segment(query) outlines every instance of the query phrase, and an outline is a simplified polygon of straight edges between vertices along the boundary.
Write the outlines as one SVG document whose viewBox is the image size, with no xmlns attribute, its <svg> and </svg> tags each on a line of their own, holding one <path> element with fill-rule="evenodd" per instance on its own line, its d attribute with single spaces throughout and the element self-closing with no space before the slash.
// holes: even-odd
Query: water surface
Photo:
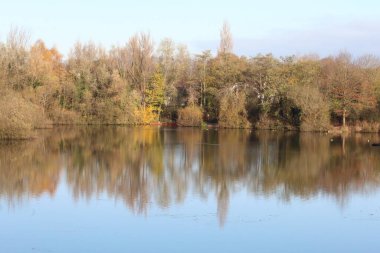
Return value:
<svg viewBox="0 0 380 253">
<path fill-rule="evenodd" d="M 204 130 L 189 128 L 158 128 L 94 127 L 63 127 L 37 131 L 35 140 L 29 141 L 0 143 L 0 252 L 241 252 L 380 252 L 380 242 L 378 238 L 380 226 L 380 148 L 371 148 L 370 143 L 380 141 L 379 135 L 356 135 L 344 137 L 321 134 L 311 134 L 260 132 L 237 130 Z"/>
</svg>

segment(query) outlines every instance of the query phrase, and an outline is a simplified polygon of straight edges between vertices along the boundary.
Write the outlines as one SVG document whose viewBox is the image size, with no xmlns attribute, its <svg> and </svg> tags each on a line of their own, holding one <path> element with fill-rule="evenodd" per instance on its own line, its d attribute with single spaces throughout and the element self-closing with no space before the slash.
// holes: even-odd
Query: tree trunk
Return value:
<svg viewBox="0 0 380 253">
<path fill-rule="evenodd" d="M 202 81 L 201 86 L 201 96 L 200 103 L 200 107 L 203 108 L 203 86 L 204 86 Z"/>
<path fill-rule="evenodd" d="M 346 109 L 343 109 L 343 117 L 342 115 L 343 119 L 343 128 L 347 127 L 346 126 Z"/>
</svg>

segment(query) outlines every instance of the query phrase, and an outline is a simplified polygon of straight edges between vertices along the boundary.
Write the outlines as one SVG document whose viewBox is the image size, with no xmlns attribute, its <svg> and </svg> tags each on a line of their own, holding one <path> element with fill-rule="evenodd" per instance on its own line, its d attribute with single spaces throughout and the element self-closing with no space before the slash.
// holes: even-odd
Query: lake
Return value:
<svg viewBox="0 0 380 253">
<path fill-rule="evenodd" d="M 379 135 L 362 134 L 343 137 L 324 134 L 262 131 L 143 127 L 138 128 L 118 126 L 60 127 L 36 131 L 36 138 L 30 141 L 0 142 L 0 252 L 8 253 L 21 252 L 256 252 L 380 252 L 380 148 L 371 147 L 370 142 L 380 142 Z"/>
</svg>

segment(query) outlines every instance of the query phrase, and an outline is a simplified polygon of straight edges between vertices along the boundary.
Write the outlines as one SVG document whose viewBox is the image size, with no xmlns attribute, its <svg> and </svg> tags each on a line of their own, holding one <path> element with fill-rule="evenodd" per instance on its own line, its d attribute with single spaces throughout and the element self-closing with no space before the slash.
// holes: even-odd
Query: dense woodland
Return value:
<svg viewBox="0 0 380 253">
<path fill-rule="evenodd" d="M 347 52 L 325 58 L 313 55 L 299 57 L 293 56 L 277 58 L 270 54 L 252 57 L 238 56 L 233 53 L 233 41 L 229 26 L 225 23 L 221 31 L 221 39 L 217 56 L 208 51 L 195 55 L 190 54 L 185 45 L 178 45 L 170 39 L 166 39 L 155 45 L 149 34 L 139 33 L 130 38 L 126 44 L 108 49 L 90 42 L 86 43 L 77 42 L 65 58 L 56 48 L 47 48 L 42 39 L 30 44 L 27 34 L 20 29 L 12 29 L 4 42 L 0 42 L 0 138 L 27 138 L 31 129 L 54 124 L 130 124 L 139 125 L 160 122 L 175 122 L 184 126 L 200 126 L 212 123 L 224 128 L 247 128 L 312 131 L 347 130 L 378 132 L 380 128 L 379 106 L 380 98 L 380 59 L 371 55 L 354 58 Z"/>
</svg>

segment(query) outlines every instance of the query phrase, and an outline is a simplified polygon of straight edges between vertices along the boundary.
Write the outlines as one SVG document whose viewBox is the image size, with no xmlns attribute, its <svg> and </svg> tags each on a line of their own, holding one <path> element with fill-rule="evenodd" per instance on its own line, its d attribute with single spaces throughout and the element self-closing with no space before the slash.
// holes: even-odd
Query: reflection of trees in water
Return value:
<svg viewBox="0 0 380 253">
<path fill-rule="evenodd" d="M 293 136 L 265 136 L 260 133 L 258 136 L 258 143 L 267 151 L 269 146 L 275 146 L 274 152 L 262 152 L 259 158 L 271 162 L 264 163 L 260 171 L 264 172 L 257 184 L 252 185 L 254 192 L 271 193 L 278 193 L 282 199 L 288 200 L 295 195 L 305 198 L 309 198 L 321 193 L 332 195 L 339 201 L 343 202 L 348 195 L 353 192 L 363 192 L 378 186 L 380 168 L 376 167 L 380 163 L 379 150 L 372 148 L 367 142 L 367 138 L 357 138 L 355 136 L 345 140 L 345 152 L 343 152 L 343 137 L 336 137 L 331 140 L 331 136 L 326 135 L 306 134 L 293 134 Z"/>
<path fill-rule="evenodd" d="M 138 213 L 146 213 L 152 200 L 163 208 L 184 201 L 188 192 L 196 193 L 204 199 L 213 193 L 218 203 L 217 210 L 220 224 L 224 224 L 227 216 L 230 197 L 237 191 L 246 189 L 254 194 L 275 195 L 287 201 L 293 196 L 309 198 L 322 193 L 333 196 L 341 203 L 353 192 L 365 193 L 378 187 L 380 178 L 379 167 L 380 161 L 379 150 L 370 147 L 367 141 L 368 136 L 335 137 L 331 142 L 331 136 L 314 134 L 255 132 L 236 130 L 214 130 L 206 131 L 193 128 L 170 129 L 111 127 L 84 127 L 80 128 L 61 128 L 43 131 L 43 136 L 33 141 L 0 144 L 0 195 L 12 200 L 19 200 L 28 195 L 38 196 L 45 192 L 54 195 L 61 171 L 65 172 L 67 184 L 75 199 L 93 197 L 101 193 L 123 200 L 130 209 Z M 378 136 L 369 136 L 373 139 Z"/>
<path fill-rule="evenodd" d="M 248 153 L 249 131 L 237 130 L 221 130 L 217 131 L 211 131 L 204 134 L 203 142 L 200 148 L 202 158 L 202 162 L 199 167 L 199 172 L 205 180 L 197 186 L 204 191 L 203 188 L 207 186 L 207 192 L 215 192 L 218 204 L 218 212 L 219 222 L 223 225 L 226 219 L 229 205 L 230 192 L 234 191 L 239 187 L 243 187 L 246 183 L 246 175 L 248 178 L 248 174 L 250 162 L 250 157 Z"/>
<path fill-rule="evenodd" d="M 56 150 L 46 147 L 44 138 L 39 138 L 39 139 L 28 141 L 0 142 L 0 196 L 7 198 L 10 205 L 14 204 L 18 201 L 22 201 L 23 198 L 27 196 L 36 197 L 40 196 L 44 193 L 47 193 L 52 196 L 55 194 L 59 178 L 59 163 Z"/>
<path fill-rule="evenodd" d="M 66 157 L 67 177 L 67 183 L 73 191 L 74 198 L 83 197 L 89 198 L 96 194 L 106 192 L 110 195 L 121 199 L 133 210 L 137 212 L 145 212 L 150 199 L 150 196 L 153 192 L 151 188 L 156 189 L 160 184 L 160 178 L 163 172 L 163 158 L 162 133 L 153 129 L 135 129 L 115 128 L 111 127 L 107 128 L 92 128 L 84 129 L 74 138 L 65 140 L 65 145 L 63 146 L 62 153 L 71 154 Z M 162 195 L 162 200 L 166 197 Z"/>
</svg>

